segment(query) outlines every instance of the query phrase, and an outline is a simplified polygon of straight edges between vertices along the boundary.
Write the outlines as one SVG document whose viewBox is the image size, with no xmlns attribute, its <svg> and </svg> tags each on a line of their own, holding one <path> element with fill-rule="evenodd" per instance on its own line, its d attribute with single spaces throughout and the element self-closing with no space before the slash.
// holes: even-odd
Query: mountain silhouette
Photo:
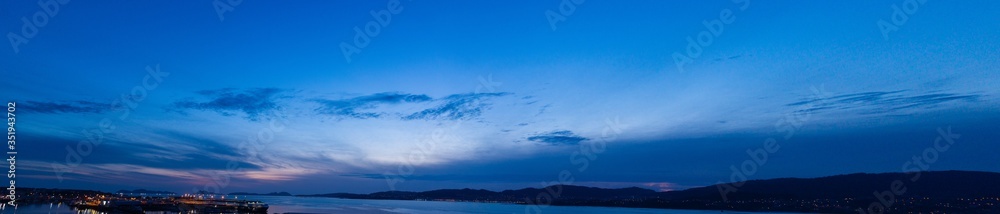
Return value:
<svg viewBox="0 0 1000 214">
<path fill-rule="evenodd" d="M 494 191 L 479 189 L 444 189 L 418 192 L 404 191 L 389 191 L 366 194 L 336 193 L 298 196 L 311 197 L 331 197 L 353 199 L 468 201 L 547 205 L 600 206 L 723 210 L 819 212 L 849 213 L 885 210 L 889 212 L 932 212 L 1000 213 L 1000 173 L 967 171 L 924 171 L 908 173 L 860 173 L 813 178 L 781 178 L 720 184 L 677 191 L 662 192 L 636 187 L 613 189 L 568 185 L 554 185 L 542 188 L 527 188 L 514 190 Z"/>
</svg>

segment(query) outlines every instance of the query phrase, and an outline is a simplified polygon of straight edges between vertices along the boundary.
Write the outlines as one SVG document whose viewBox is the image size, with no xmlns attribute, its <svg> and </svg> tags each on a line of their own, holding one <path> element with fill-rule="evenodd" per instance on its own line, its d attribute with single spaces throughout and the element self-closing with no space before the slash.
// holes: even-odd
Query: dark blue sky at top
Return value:
<svg viewBox="0 0 1000 214">
<path fill-rule="evenodd" d="M 906 162 L 932 148 L 941 128 L 962 136 L 930 166 L 929 170 L 974 170 L 1000 172 L 997 92 L 1000 27 L 994 14 L 1000 3 L 992 1 L 925 2 L 893 31 L 883 35 L 878 21 L 892 22 L 893 7 L 906 1 L 741 1 L 584 1 L 553 26 L 545 15 L 549 9 L 559 14 L 561 1 L 399 1 L 401 8 L 370 42 L 346 60 L 340 43 L 354 44 L 355 29 L 375 20 L 369 12 L 384 10 L 388 1 L 245 1 L 219 16 L 211 1 L 131 1 L 115 2 L 69 1 L 25 43 L 0 48 L 0 97 L 18 103 L 19 185 L 110 190 L 144 188 L 183 192 L 214 185 L 220 191 L 317 193 L 452 188 L 505 189 L 535 187 L 558 179 L 561 170 L 572 172 L 576 185 L 681 189 L 730 181 L 731 166 L 739 167 L 766 139 L 775 138 L 781 148 L 747 178 L 810 177 L 860 172 L 898 172 Z M 0 32 L 22 35 L 23 19 L 44 10 L 34 1 L 3 1 L 0 5 Z M 688 37 L 695 38 L 726 9 L 735 17 L 679 71 L 673 54 L 687 54 Z M 102 119 L 116 126 L 75 165 L 67 162 L 87 135 L 80 131 L 100 128 Z M 120 104 L 146 81 L 157 82 L 134 107 Z M 385 174 L 403 181 L 390 185 Z M 157 70 L 161 73 L 151 81 L 146 77 Z M 264 137 L 266 142 L 246 144 Z"/>
</svg>

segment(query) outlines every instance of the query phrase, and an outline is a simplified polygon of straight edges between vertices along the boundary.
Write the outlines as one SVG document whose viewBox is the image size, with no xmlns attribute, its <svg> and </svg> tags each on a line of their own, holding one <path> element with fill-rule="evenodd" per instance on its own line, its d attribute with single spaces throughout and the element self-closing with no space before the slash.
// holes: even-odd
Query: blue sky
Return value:
<svg viewBox="0 0 1000 214">
<path fill-rule="evenodd" d="M 879 21 L 893 22 L 894 7 L 907 6 L 907 1 L 794 2 L 790 1 L 586 1 L 444 2 L 402 0 L 398 10 L 358 53 L 345 57 L 341 43 L 353 44 L 358 29 L 377 21 L 370 13 L 385 10 L 393 1 L 321 1 L 279 2 L 245 1 L 220 15 L 211 1 L 67 2 L 50 14 L 32 1 L 4 1 L 0 9 L 0 30 L 24 37 L 22 18 L 41 14 L 48 18 L 26 42 L 12 42 L 0 51 L 1 97 L 18 103 L 19 185 L 110 190 L 142 188 L 188 192 L 195 190 L 313 193 L 458 188 L 506 189 L 543 186 L 567 169 L 575 179 L 573 184 L 606 187 L 638 186 L 665 191 L 730 181 L 731 168 L 751 158 L 745 151 L 757 149 L 769 138 L 776 138 L 782 147 L 747 178 L 810 177 L 859 172 L 896 172 L 913 157 L 932 147 L 942 128 L 962 136 L 930 166 L 930 170 L 974 170 L 999 172 L 996 124 L 1000 121 L 997 91 L 1000 29 L 993 14 L 1000 4 L 992 1 L 926 2 L 918 5 L 895 30 L 884 34 Z M 697 55 L 688 55 L 689 39 L 713 33 L 705 25 L 721 18 L 719 13 L 732 14 Z M 89 138 L 82 131 L 100 129 L 102 122 L 115 128 L 104 131 L 101 143 L 89 147 L 80 142 Z M 678 69 L 675 54 L 687 55 L 691 60 Z M 561 13 L 564 19 L 552 24 L 546 12 Z"/>
</svg>

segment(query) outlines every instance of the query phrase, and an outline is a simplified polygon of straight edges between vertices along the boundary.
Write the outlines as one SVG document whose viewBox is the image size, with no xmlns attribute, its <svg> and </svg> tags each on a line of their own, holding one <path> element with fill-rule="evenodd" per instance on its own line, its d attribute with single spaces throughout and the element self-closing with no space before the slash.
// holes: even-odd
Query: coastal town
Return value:
<svg viewBox="0 0 1000 214">
<path fill-rule="evenodd" d="M 338 193 L 306 195 L 295 195 L 285 192 L 262 194 L 239 192 L 227 194 L 215 194 L 203 192 L 199 194 L 179 194 L 170 192 L 142 190 L 130 191 L 123 190 L 113 193 L 88 190 L 51 189 L 39 188 L 23 188 L 24 195 L 19 195 L 18 206 L 30 205 L 68 208 L 79 211 L 105 213 L 267 213 L 271 211 L 287 210 L 288 203 L 277 203 L 272 206 L 262 201 L 249 199 L 255 196 L 352 199 L 372 203 L 376 200 L 407 201 L 430 201 L 460 203 L 464 202 L 513 204 L 522 205 L 526 209 L 533 209 L 545 206 L 609 207 L 728 211 L 832 213 L 869 213 L 873 210 L 891 213 L 1000 213 L 1000 198 L 994 194 L 962 194 L 965 196 L 920 193 L 919 186 L 913 186 L 914 195 L 881 200 L 863 195 L 838 197 L 821 197 L 782 195 L 759 191 L 738 195 L 728 201 L 716 199 L 702 194 L 702 190 L 710 190 L 715 187 L 696 188 L 681 191 L 661 192 L 639 188 L 608 189 L 578 186 L 551 186 L 544 189 L 530 188 L 497 192 L 479 189 L 444 189 L 419 192 L 391 191 L 362 194 Z M 524 200 L 527 198 L 552 198 L 548 201 Z M 0 212 L 18 208 L 0 205 Z M 550 188 L 561 195 L 545 195 Z M 769 187 L 767 191 L 783 191 L 777 187 Z M 992 192 L 996 190 L 983 187 L 983 191 Z M 9 199 L 0 198 L 0 202 L 6 203 Z M 953 189 L 966 189 L 961 186 L 954 186 Z M 339 206 L 336 204 L 325 204 L 329 206 Z"/>
<path fill-rule="evenodd" d="M 269 205 L 260 201 L 234 198 L 223 195 L 203 194 L 141 194 L 107 193 L 97 191 L 83 190 L 41 189 L 27 189 L 26 194 L 21 196 L 18 200 L 20 204 L 51 204 L 61 206 L 68 206 L 77 210 L 90 210 L 107 213 L 142 213 L 154 211 L 185 213 L 267 213 Z M 2 210 L 16 209 L 16 207 L 3 206 Z M 10 199 L 4 198 L 5 203 Z"/>
</svg>

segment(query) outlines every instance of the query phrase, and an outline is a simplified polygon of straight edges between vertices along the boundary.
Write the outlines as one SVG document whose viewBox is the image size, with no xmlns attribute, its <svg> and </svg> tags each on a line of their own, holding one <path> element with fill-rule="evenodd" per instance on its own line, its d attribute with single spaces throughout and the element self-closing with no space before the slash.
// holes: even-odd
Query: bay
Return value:
<svg viewBox="0 0 1000 214">
<path fill-rule="evenodd" d="M 719 213 L 743 213 L 748 214 L 761 212 L 743 212 L 699 210 L 685 210 L 607 207 L 557 206 L 538 206 L 538 211 L 529 205 L 494 203 L 460 202 L 385 200 L 367 200 L 312 197 L 274 196 L 240 196 L 238 199 L 259 200 L 269 204 L 269 213 L 295 214 L 342 213 L 375 214 L 397 214 L 402 213 L 425 214 L 463 214 L 467 213 L 496 214 L 528 213 L 537 214 L 573 214 L 602 213 L 645 214 L 696 214 Z M 97 214 L 98 212 L 73 210 L 64 204 L 53 204 L 49 205 L 30 205 L 20 206 L 16 212 L 8 207 L 2 210 L 2 213 L 36 213 L 59 214 L 91 213 Z"/>
</svg>

